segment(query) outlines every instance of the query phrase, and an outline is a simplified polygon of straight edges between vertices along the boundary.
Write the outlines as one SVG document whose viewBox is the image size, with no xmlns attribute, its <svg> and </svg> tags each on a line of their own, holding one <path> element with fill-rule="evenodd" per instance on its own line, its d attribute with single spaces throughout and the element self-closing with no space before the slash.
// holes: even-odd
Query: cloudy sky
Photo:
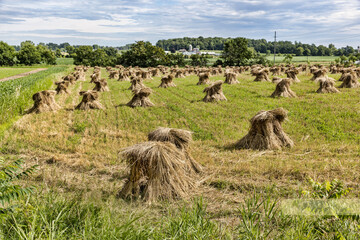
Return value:
<svg viewBox="0 0 360 240">
<path fill-rule="evenodd" d="M 332 42 L 337 47 L 349 45 L 356 47 L 360 44 L 360 0 L 220 0 L 112 0 L 0 0 L 0 40 L 16 45 L 25 40 L 31 40 L 36 43 L 43 42 L 68 42 L 72 44 L 95 44 L 113 46 L 120 46 L 140 40 L 146 40 L 156 44 L 156 40 L 180 37 L 216 37 L 243 37 L 259 39 L 273 40 L 275 30 L 279 39 L 327 45 Z"/>
</svg>

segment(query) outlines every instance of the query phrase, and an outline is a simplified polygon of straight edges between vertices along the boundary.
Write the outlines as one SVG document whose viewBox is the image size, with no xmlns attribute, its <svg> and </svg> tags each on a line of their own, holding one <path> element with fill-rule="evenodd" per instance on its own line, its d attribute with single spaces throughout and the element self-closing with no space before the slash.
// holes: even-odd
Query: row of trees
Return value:
<svg viewBox="0 0 360 240">
<path fill-rule="evenodd" d="M 280 41 L 274 42 L 263 39 L 248 39 L 248 47 L 253 48 L 256 52 L 268 54 L 274 53 L 274 46 L 277 53 L 286 54 L 293 54 L 299 56 L 329 56 L 333 55 L 337 56 L 341 56 L 343 55 L 348 56 L 355 53 L 355 49 L 350 46 L 340 48 L 336 48 L 333 44 L 329 44 L 328 46 L 311 44 L 304 44 L 300 42 L 295 41 L 294 43 L 290 41 Z M 201 37 L 195 38 L 189 38 L 189 37 L 164 40 L 159 40 L 155 45 L 169 51 L 175 51 L 181 49 L 188 49 L 190 44 L 194 47 L 197 47 L 201 49 L 212 50 L 225 50 L 225 43 L 232 38 L 222 38 L 218 37 L 210 38 L 212 37 L 206 38 L 199 36 Z"/>
<path fill-rule="evenodd" d="M 40 44 L 36 46 L 33 42 L 29 41 L 22 42 L 18 51 L 15 50 L 15 48 L 0 40 L 0 66 L 10 66 L 18 64 L 29 65 L 44 63 L 50 65 L 56 64 L 56 56 L 54 52 L 49 49 L 45 46 Z"/>
<path fill-rule="evenodd" d="M 140 41 L 130 46 L 129 50 L 121 54 L 100 49 L 93 50 L 92 46 L 82 46 L 75 49 L 74 59 L 74 63 L 78 65 L 103 66 L 112 66 L 120 64 L 124 66 L 154 67 L 158 65 L 172 66 L 176 65 L 183 66 L 186 64 L 190 64 L 194 66 L 206 66 L 209 61 L 209 55 L 199 55 L 195 54 L 190 57 L 189 61 L 186 61 L 185 56 L 179 53 L 171 54 L 166 54 L 164 50 L 158 46 L 154 46 L 149 42 Z M 236 66 L 254 64 L 268 64 L 266 58 L 252 49 L 248 47 L 248 40 L 244 38 L 236 38 L 234 39 L 229 39 L 225 44 L 221 61 L 220 59 L 213 65 L 227 65 Z"/>
<path fill-rule="evenodd" d="M 211 37 L 205 38 L 201 36 L 197 38 L 188 38 L 190 37 L 179 38 L 164 40 L 159 40 L 156 44 L 157 47 L 160 47 L 167 51 L 175 51 L 181 49 L 188 49 L 188 48 L 190 44 L 194 47 L 201 48 L 199 49 L 214 50 L 223 50 L 225 42 L 231 38 Z"/>
<path fill-rule="evenodd" d="M 154 67 L 160 65 L 172 66 L 176 65 L 183 66 L 185 65 L 185 57 L 181 54 L 166 54 L 164 50 L 161 48 L 154 46 L 149 42 L 140 41 L 136 43 L 131 45 L 129 50 L 121 54 L 114 48 L 99 48 L 94 51 L 92 46 L 82 46 L 75 48 L 73 53 L 70 54 L 74 57 L 74 64 L 79 65 L 102 66 L 112 66 L 120 64 L 124 66 Z"/>
</svg>

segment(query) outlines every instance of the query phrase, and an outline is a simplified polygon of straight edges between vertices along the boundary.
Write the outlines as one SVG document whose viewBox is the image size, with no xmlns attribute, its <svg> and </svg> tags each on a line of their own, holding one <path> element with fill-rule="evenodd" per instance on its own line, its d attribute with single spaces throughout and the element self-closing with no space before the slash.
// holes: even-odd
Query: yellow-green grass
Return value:
<svg viewBox="0 0 360 240">
<path fill-rule="evenodd" d="M 74 63 L 74 59 L 72 58 L 57 58 L 56 63 L 58 65 L 72 65 Z"/>
<path fill-rule="evenodd" d="M 5 67 L 1 67 L 0 70 L 0 79 L 6 78 L 12 76 L 23 73 L 29 72 L 35 69 L 31 68 L 15 68 Z"/>
<path fill-rule="evenodd" d="M 195 159 L 205 167 L 205 172 L 200 178 L 201 184 L 197 190 L 190 194 L 193 197 L 203 196 L 209 204 L 208 209 L 216 218 L 228 220 L 232 217 L 238 203 L 253 193 L 272 187 L 274 196 L 282 198 L 297 197 L 301 189 L 306 185 L 307 177 L 322 180 L 340 179 L 353 189 L 350 196 L 357 196 L 360 192 L 358 188 L 360 181 L 358 174 L 360 167 L 359 163 L 360 121 L 359 89 L 342 89 L 340 94 L 317 94 L 318 83 L 309 80 L 312 76 L 307 73 L 300 73 L 299 78 L 302 82 L 291 85 L 291 89 L 297 94 L 298 98 L 269 98 L 275 87 L 274 83 L 264 82 L 255 82 L 248 72 L 238 77 L 240 84 L 234 85 L 223 85 L 223 92 L 229 101 L 214 103 L 202 103 L 204 86 L 197 86 L 198 77 L 194 76 L 173 80 L 178 87 L 163 89 L 158 87 L 160 83 L 160 77 L 145 81 L 145 85 L 153 89 L 153 94 L 149 96 L 155 107 L 148 108 L 130 108 L 124 105 L 131 99 L 130 83 L 107 80 L 111 92 L 100 93 L 100 101 L 106 109 L 102 110 L 81 111 L 73 109 L 80 101 L 79 91 L 93 89 L 94 85 L 89 82 L 92 69 L 87 72 L 86 82 L 78 82 L 70 88 L 72 94 L 57 96 L 56 100 L 64 109 L 55 112 L 24 116 L 13 125 L 4 135 L 0 142 L 2 155 L 13 158 L 22 157 L 30 164 L 37 163 L 40 167 L 35 179 L 55 189 L 67 192 L 85 191 L 103 198 L 116 195 L 123 184 L 128 170 L 119 152 L 123 148 L 147 140 L 147 133 L 159 126 L 187 129 L 195 132 L 191 152 Z M 233 150 L 229 146 L 244 136 L 249 129 L 249 119 L 261 110 L 270 110 L 281 106 L 289 111 L 288 121 L 283 124 L 284 130 L 295 142 L 295 148 L 276 151 Z M 212 76 L 211 81 L 225 79 L 221 76 Z M 338 80 L 340 75 L 328 75 Z M 103 77 L 107 77 L 106 71 L 102 70 Z"/>
</svg>

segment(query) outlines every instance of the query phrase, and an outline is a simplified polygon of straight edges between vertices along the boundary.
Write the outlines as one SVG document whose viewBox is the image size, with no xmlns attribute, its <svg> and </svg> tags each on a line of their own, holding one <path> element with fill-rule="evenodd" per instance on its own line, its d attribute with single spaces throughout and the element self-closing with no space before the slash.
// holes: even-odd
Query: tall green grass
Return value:
<svg viewBox="0 0 360 240">
<path fill-rule="evenodd" d="M 330 216 L 296 216 L 284 215 L 279 206 L 279 202 L 273 199 L 269 193 L 255 194 L 247 199 L 241 204 L 233 217 L 235 225 L 221 224 L 217 221 L 212 219 L 207 212 L 207 208 L 202 199 L 195 200 L 193 204 L 163 212 L 161 216 L 151 216 L 140 211 L 133 212 L 120 208 L 127 205 L 121 200 L 112 199 L 107 202 L 93 202 L 82 198 L 81 194 L 69 196 L 55 194 L 50 192 L 38 195 L 22 203 L 22 207 L 12 213 L 0 218 L 0 239 L 7 239 L 136 239 L 154 239 L 158 240 L 167 239 L 204 239 L 208 240 L 217 239 L 360 239 L 359 216 L 349 216 L 338 217 Z"/>
<path fill-rule="evenodd" d="M 119 211 L 110 204 L 106 204 L 86 202 L 82 201 L 81 196 L 64 197 L 53 193 L 49 193 L 42 196 L 39 195 L 24 203 L 24 207 L 11 214 L 4 217 L 0 222 L 0 239 L 130 239 L 221 239 L 225 238 L 225 231 L 221 230 L 217 224 L 209 219 L 206 213 L 206 207 L 201 200 L 197 200 L 192 206 L 183 208 L 173 213 L 165 213 L 164 216 L 155 221 L 140 213 L 134 213 L 123 211 Z"/>
<path fill-rule="evenodd" d="M 23 114 L 26 109 L 30 106 L 33 101 L 32 99 L 32 95 L 37 92 L 43 90 L 49 89 L 52 85 L 56 77 L 56 74 L 66 71 L 68 67 L 64 66 L 55 66 L 43 71 L 24 77 L 13 80 L 2 82 L 0 82 L 0 127 L 5 124 L 9 122 L 17 116 Z"/>
</svg>

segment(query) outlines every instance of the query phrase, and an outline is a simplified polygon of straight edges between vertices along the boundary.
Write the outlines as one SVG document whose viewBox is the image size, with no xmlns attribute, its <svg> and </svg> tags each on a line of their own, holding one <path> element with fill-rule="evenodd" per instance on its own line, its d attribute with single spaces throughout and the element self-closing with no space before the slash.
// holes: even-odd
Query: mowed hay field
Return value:
<svg viewBox="0 0 360 240">
<path fill-rule="evenodd" d="M 242 201 L 255 193 L 262 193 L 270 188 L 272 197 L 282 199 L 299 197 L 302 190 L 308 188 L 307 177 L 321 181 L 339 179 L 352 189 L 350 196 L 357 197 L 360 193 L 359 189 L 360 153 L 359 145 L 360 139 L 360 89 L 342 89 L 338 94 L 317 94 L 318 84 L 309 80 L 312 75 L 308 73 L 301 73 L 297 76 L 302 82 L 292 84 L 291 89 L 297 94 L 298 98 L 269 98 L 276 85 L 268 82 L 253 82 L 254 78 L 247 72 L 238 76 L 240 84 L 232 85 L 223 84 L 223 91 L 228 101 L 213 103 L 202 103 L 204 85 L 197 86 L 198 77 L 193 75 L 185 78 L 177 78 L 173 80 L 177 87 L 164 89 L 158 87 L 160 83 L 160 77 L 144 81 L 145 85 L 153 89 L 150 99 L 156 106 L 149 108 L 130 108 L 124 105 L 131 100 L 130 83 L 108 79 L 109 92 L 100 93 L 100 101 L 106 109 L 85 111 L 72 110 L 82 100 L 79 91 L 92 89 L 95 85 L 89 82 L 93 68 L 87 72 L 86 82 L 78 82 L 70 87 L 70 95 L 56 95 L 56 101 L 63 108 L 56 112 L 25 115 L 15 122 L 1 137 L 1 154 L 11 159 L 21 158 L 25 160 L 27 165 L 38 164 L 39 169 L 31 180 L 32 184 L 64 193 L 85 192 L 87 196 L 105 200 L 116 195 L 123 185 L 128 173 L 128 169 L 119 152 L 124 148 L 147 140 L 147 134 L 159 126 L 184 129 L 193 131 L 194 142 L 191 147 L 191 154 L 205 169 L 198 180 L 199 186 L 185 202 L 201 196 L 208 205 L 207 210 L 212 218 L 230 225 L 235 224 L 237 208 Z M 273 151 L 235 150 L 230 146 L 248 133 L 250 125 L 249 121 L 259 110 L 269 110 L 280 107 L 288 110 L 288 120 L 283 123 L 284 130 L 296 144 L 293 148 Z M 130 211 L 145 211 L 141 203 L 132 204 L 118 198 L 117 205 Z M 178 205 L 174 203 L 158 204 L 147 210 L 160 215 L 169 204 Z M 211 81 L 224 80 L 224 76 L 212 76 Z M 340 74 L 328 75 L 339 80 Z M 107 78 L 107 72 L 102 68 L 102 76 Z"/>
</svg>

